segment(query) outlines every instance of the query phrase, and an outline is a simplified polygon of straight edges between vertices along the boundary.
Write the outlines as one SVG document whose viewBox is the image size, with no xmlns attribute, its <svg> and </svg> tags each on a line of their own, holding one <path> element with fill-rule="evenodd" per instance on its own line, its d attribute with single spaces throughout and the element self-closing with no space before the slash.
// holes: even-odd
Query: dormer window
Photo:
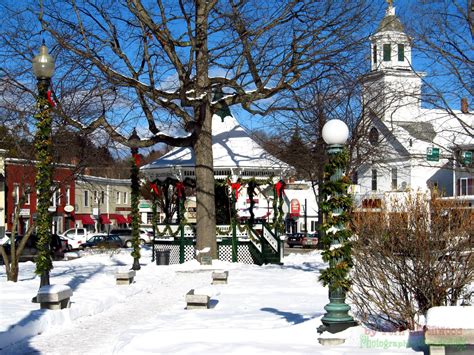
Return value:
<svg viewBox="0 0 474 355">
<path fill-rule="evenodd" d="M 391 61 L 391 44 L 384 44 L 383 47 L 383 60 L 386 61 Z"/>
<path fill-rule="evenodd" d="M 404 44 L 398 44 L 398 60 L 399 62 L 403 62 L 404 60 L 404 56 L 405 58 L 404 53 Z"/>
</svg>

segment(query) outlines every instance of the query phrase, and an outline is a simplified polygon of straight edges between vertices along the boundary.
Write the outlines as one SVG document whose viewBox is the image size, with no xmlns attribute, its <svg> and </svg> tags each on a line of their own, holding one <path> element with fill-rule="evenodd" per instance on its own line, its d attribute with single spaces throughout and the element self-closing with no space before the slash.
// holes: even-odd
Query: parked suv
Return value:
<svg viewBox="0 0 474 355">
<path fill-rule="evenodd" d="M 112 235 L 117 235 L 122 241 L 124 246 L 128 248 L 132 247 L 132 230 L 127 228 L 123 229 L 115 229 L 110 231 L 109 234 Z M 140 228 L 140 236 L 139 234 L 140 245 L 142 245 L 146 243 L 151 243 L 152 239 L 152 233 L 148 232 L 145 228 Z"/>
<path fill-rule="evenodd" d="M 304 248 L 306 247 L 310 248 L 314 248 L 317 246 L 318 242 L 318 237 L 317 233 L 312 234 L 308 233 L 309 234 L 301 233 L 294 233 L 296 234 L 292 234 L 287 237 L 286 241 L 289 247 L 292 248 L 295 246 L 300 246 Z"/>
</svg>

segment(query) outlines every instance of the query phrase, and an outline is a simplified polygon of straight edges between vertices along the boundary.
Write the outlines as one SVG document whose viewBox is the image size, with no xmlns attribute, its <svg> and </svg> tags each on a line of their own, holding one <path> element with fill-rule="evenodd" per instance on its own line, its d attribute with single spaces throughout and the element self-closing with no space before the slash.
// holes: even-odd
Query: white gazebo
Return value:
<svg viewBox="0 0 474 355">
<path fill-rule="evenodd" d="M 277 180 L 288 175 L 293 171 L 292 167 L 271 155 L 267 152 L 244 130 L 233 116 L 228 114 L 224 117 L 215 114 L 212 121 L 213 143 L 212 147 L 214 160 L 213 160 L 215 180 L 223 180 L 229 178 L 234 180 L 240 177 L 244 179 L 252 178 L 263 180 L 273 177 Z M 141 171 L 149 181 L 162 180 L 172 178 L 182 182 L 188 178 L 195 179 L 195 159 L 194 150 L 190 147 L 177 147 L 158 159 L 142 167 Z"/>
<path fill-rule="evenodd" d="M 213 167 L 215 180 L 228 181 L 230 187 L 238 197 L 235 206 L 238 218 L 249 218 L 252 210 L 254 218 L 269 218 L 272 211 L 270 197 L 260 198 L 257 191 L 251 203 L 247 194 L 248 185 L 244 182 L 252 179 L 259 180 L 259 184 L 281 186 L 279 181 L 293 173 L 293 168 L 265 151 L 239 124 L 235 118 L 230 114 L 230 110 L 226 109 L 212 117 L 213 151 Z M 220 260 L 256 263 L 281 263 L 282 252 L 281 241 L 269 226 L 260 225 L 260 233 L 255 232 L 254 227 L 248 227 L 241 230 L 235 224 L 224 226 L 218 226 L 216 233 L 219 235 L 218 252 Z M 168 179 L 184 183 L 187 179 L 195 180 L 195 157 L 194 150 L 190 147 L 177 147 L 158 159 L 141 167 L 141 171 L 148 181 L 164 181 Z M 158 250 L 170 250 L 172 262 L 183 262 L 194 258 L 195 248 L 192 242 L 194 235 L 191 226 L 179 226 L 181 233 L 179 240 L 157 240 Z M 169 228 L 178 234 L 177 226 L 170 226 Z M 160 234 L 164 233 L 159 229 Z"/>
</svg>

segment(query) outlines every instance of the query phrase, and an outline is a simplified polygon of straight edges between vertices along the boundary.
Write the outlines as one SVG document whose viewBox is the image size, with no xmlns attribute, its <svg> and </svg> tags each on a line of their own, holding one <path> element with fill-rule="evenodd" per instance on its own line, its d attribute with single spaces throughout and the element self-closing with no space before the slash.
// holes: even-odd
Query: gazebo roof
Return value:
<svg viewBox="0 0 474 355">
<path fill-rule="evenodd" d="M 269 154 L 257 143 L 253 140 L 232 115 L 227 115 L 222 119 L 219 115 L 215 114 L 212 119 L 213 144 L 212 146 L 214 162 L 214 174 L 216 179 L 224 179 L 230 176 L 235 177 L 265 179 L 271 176 L 280 177 L 289 173 L 294 168 Z M 149 180 L 163 180 L 167 178 L 174 178 L 182 181 L 186 178 L 194 178 L 195 157 L 194 150 L 190 147 L 177 147 L 158 159 L 142 167 L 141 170 Z"/>
</svg>

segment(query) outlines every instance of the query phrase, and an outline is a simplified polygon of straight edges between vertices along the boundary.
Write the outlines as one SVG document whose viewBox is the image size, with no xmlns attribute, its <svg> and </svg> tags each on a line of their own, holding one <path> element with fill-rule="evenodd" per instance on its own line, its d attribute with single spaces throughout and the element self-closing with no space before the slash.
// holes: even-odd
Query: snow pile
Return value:
<svg viewBox="0 0 474 355">
<path fill-rule="evenodd" d="M 51 275 L 51 283 L 70 286 L 73 292 L 71 308 L 57 311 L 40 310 L 39 305 L 31 302 L 38 290 L 39 278 L 34 276 L 34 263 L 22 263 L 19 283 L 6 282 L 4 268 L 0 269 L 0 353 L 101 354 L 119 353 L 128 354 L 152 353 L 197 354 L 221 353 L 230 354 L 376 354 L 414 353 L 408 344 L 409 332 L 388 334 L 368 331 L 362 327 L 354 327 L 338 335 L 347 339 L 343 345 L 328 348 L 319 344 L 317 332 L 327 299 L 327 290 L 317 282 L 319 272 L 324 266 L 318 251 L 303 255 L 293 254 L 286 258 L 283 265 L 255 266 L 214 260 L 212 265 L 202 266 L 194 260 L 181 265 L 158 266 L 150 262 L 151 251 L 142 249 L 142 269 L 138 271 L 133 284 L 128 286 L 116 286 L 114 275 L 116 271 L 132 265 L 133 260 L 128 253 L 89 255 L 75 260 L 55 262 Z M 211 308 L 207 310 L 186 310 L 185 295 L 192 288 L 198 294 L 208 294 L 211 298 Z M 216 270 L 229 270 L 228 284 L 211 286 L 211 273 Z"/>
<path fill-rule="evenodd" d="M 441 306 L 439 307 L 434 307 L 428 310 L 426 318 L 426 326 L 429 328 L 436 328 L 459 329 L 474 329 L 474 306 Z"/>
</svg>

